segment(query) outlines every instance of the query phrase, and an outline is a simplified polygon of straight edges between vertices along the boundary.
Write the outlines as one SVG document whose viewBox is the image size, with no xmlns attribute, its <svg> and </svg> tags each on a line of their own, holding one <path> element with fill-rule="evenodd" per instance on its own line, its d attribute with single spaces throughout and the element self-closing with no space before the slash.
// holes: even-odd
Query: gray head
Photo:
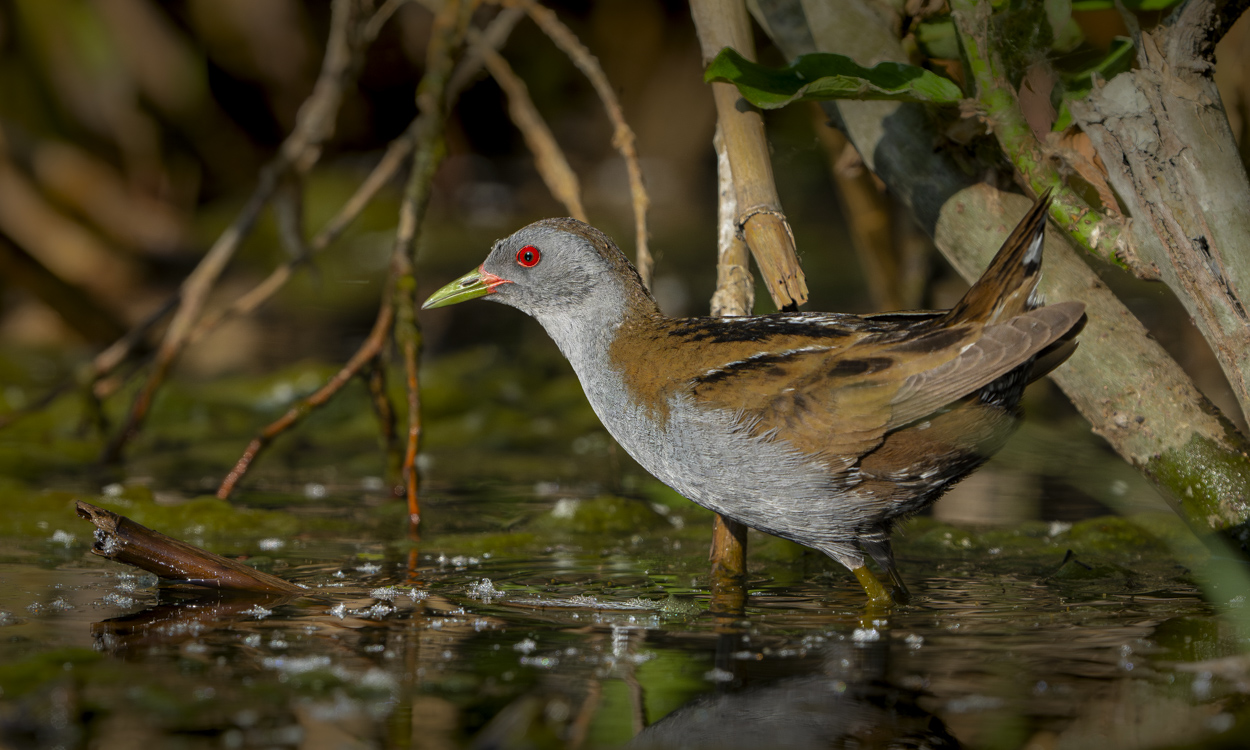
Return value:
<svg viewBox="0 0 1250 750">
<path fill-rule="evenodd" d="M 445 306 L 481 296 L 519 308 L 546 325 L 559 319 L 587 315 L 619 321 L 626 315 L 635 313 L 652 314 L 658 311 L 635 270 L 614 243 L 599 230 L 569 217 L 536 222 L 495 243 L 489 255 L 479 268 L 445 286 L 428 299 L 422 309 Z"/>
</svg>

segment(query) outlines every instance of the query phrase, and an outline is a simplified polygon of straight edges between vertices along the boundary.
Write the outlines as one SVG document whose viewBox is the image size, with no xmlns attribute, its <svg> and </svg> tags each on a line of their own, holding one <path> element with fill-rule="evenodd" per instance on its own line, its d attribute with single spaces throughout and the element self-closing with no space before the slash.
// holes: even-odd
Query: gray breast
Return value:
<svg viewBox="0 0 1250 750">
<path fill-rule="evenodd" d="M 624 449 L 651 474 L 693 502 L 762 531 L 823 549 L 847 541 L 853 531 L 873 521 L 872 503 L 864 503 L 855 490 L 859 482 L 857 470 L 847 466 L 833 467 L 804 455 L 771 434 L 754 434 L 739 416 L 724 410 L 696 409 L 688 395 L 681 394 L 670 399 L 667 419 L 662 425 L 622 397 L 624 384 L 594 383 L 595 388 L 584 382 L 589 400 L 607 429 Z"/>
</svg>

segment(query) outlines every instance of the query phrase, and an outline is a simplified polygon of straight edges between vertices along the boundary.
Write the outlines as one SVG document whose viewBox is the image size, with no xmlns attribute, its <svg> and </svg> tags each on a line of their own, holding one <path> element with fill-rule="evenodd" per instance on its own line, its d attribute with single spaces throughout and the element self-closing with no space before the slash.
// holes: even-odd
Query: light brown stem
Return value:
<svg viewBox="0 0 1250 750">
<path fill-rule="evenodd" d="M 718 253 L 717 270 L 718 284 L 712 300 L 712 314 L 718 316 L 742 316 L 751 314 L 754 297 L 753 279 L 748 268 L 748 250 L 737 230 L 736 220 L 738 208 L 735 178 L 719 124 L 713 142 L 717 155 L 718 179 Z M 718 514 L 715 518 L 709 557 L 712 563 L 711 578 L 711 607 L 714 612 L 732 617 L 742 615 L 745 609 L 747 531 L 746 526 Z"/>
<path fill-rule="evenodd" d="M 806 302 L 808 294 L 804 275 L 799 263 L 792 233 L 782 211 L 774 182 L 762 115 L 753 108 L 739 106 L 741 98 L 732 83 L 712 83 L 712 89 L 723 139 L 734 176 L 738 210 L 736 223 L 745 238 L 777 309 L 794 309 Z M 725 47 L 731 47 L 750 60 L 755 57 L 750 25 L 743 0 L 691 0 L 691 11 L 700 40 L 705 64 Z"/>
<path fill-rule="evenodd" d="M 485 62 L 485 66 L 507 97 L 510 118 L 521 133 L 534 158 L 536 168 L 552 195 L 564 205 L 571 217 L 588 223 L 588 217 L 582 204 L 579 181 L 553 134 L 531 99 L 524 81 L 514 73 L 511 67 L 503 57 L 493 50 L 486 49 L 479 52 Z M 470 34 L 470 40 L 478 35 Z"/>
<path fill-rule="evenodd" d="M 597 93 L 614 128 L 613 144 L 625 160 L 630 187 L 635 221 L 636 246 L 635 265 L 645 285 L 650 286 L 653 262 L 650 252 L 646 213 L 649 206 L 649 198 L 643 184 L 641 168 L 635 146 L 635 135 L 625 120 L 618 97 L 598 61 L 567 26 L 561 22 L 553 11 L 531 0 L 507 0 L 525 9 L 531 18 L 556 45 L 566 54 L 588 79 Z"/>
</svg>

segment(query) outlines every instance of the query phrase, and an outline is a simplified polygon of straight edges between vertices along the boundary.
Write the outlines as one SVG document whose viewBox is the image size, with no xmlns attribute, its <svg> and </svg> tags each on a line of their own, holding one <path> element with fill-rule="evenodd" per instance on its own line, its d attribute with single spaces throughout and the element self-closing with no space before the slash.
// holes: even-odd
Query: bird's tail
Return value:
<svg viewBox="0 0 1250 750">
<path fill-rule="evenodd" d="M 987 269 L 945 317 L 949 323 L 974 320 L 987 324 L 1006 320 L 1039 306 L 1040 301 L 1036 292 L 1041 264 L 1045 225 L 1051 192 L 1048 188 L 1037 200 L 1004 243 Z"/>
</svg>

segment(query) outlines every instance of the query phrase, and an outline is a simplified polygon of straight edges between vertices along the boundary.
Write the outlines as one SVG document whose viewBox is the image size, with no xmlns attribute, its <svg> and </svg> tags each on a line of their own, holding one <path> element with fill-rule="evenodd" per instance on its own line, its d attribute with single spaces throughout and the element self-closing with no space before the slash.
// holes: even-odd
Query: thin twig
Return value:
<svg viewBox="0 0 1250 750">
<path fill-rule="evenodd" d="M 409 509 L 410 535 L 415 537 L 420 518 L 416 458 L 421 436 L 418 360 L 421 342 L 416 317 L 415 240 L 422 224 L 432 191 L 433 178 L 445 154 L 444 133 L 448 109 L 447 86 L 454 68 L 455 52 L 465 38 L 473 4 L 465 0 L 451 0 L 435 18 L 428 47 L 426 71 L 417 90 L 417 104 L 421 113 L 417 119 L 412 169 L 401 205 L 392 261 L 394 271 L 396 308 L 395 337 L 404 363 L 408 408 L 404 457 L 401 469 Z"/>
<path fill-rule="evenodd" d="M 534 158 L 536 168 L 553 196 L 562 203 L 573 218 L 587 223 L 588 218 L 581 201 L 579 181 L 550 129 L 530 97 L 525 82 L 515 74 L 508 62 L 499 54 L 491 50 L 483 50 L 481 54 L 488 71 L 506 95 L 511 120 L 521 133 Z M 481 36 L 470 33 L 470 40 L 474 42 L 474 36 Z"/>
<path fill-rule="evenodd" d="M 400 7 L 412 0 L 386 0 L 362 27 L 361 34 L 365 44 L 370 43 L 375 40 L 382 28 Z"/>
<path fill-rule="evenodd" d="M 471 45 L 460 60 L 448 86 L 448 101 L 453 100 L 482 73 L 485 65 L 484 54 L 488 51 L 498 51 L 508 39 L 519 20 L 525 16 L 524 11 L 518 8 L 504 8 L 480 31 L 471 28 L 469 38 Z M 423 0 L 427 7 L 436 5 L 437 0 Z M 432 6 L 432 12 L 436 12 L 438 8 Z"/>
<path fill-rule="evenodd" d="M 546 35 L 566 54 L 588 79 L 597 93 L 614 128 L 613 143 L 626 162 L 635 221 L 636 241 L 635 265 L 645 284 L 650 285 L 653 262 L 648 246 L 647 213 L 649 200 L 642 178 L 642 173 L 635 146 L 635 135 L 625 120 L 621 106 L 615 92 L 596 58 L 554 12 L 532 0 L 506 0 L 522 7 Z"/>
<path fill-rule="evenodd" d="M 246 473 L 260 452 L 279 435 L 307 416 L 316 408 L 326 403 L 345 385 L 367 365 L 375 360 L 384 349 L 394 316 L 394 308 L 388 291 L 384 296 L 376 319 L 370 334 L 345 365 L 324 385 L 309 397 L 300 400 L 281 417 L 268 425 L 253 439 L 217 491 L 217 497 L 227 499 L 239 481 Z"/>
<path fill-rule="evenodd" d="M 279 149 L 279 153 L 262 171 L 253 193 L 235 220 L 221 235 L 181 286 L 180 303 L 159 347 L 152 371 L 133 403 L 124 425 L 105 448 L 105 461 L 117 461 L 126 444 L 140 429 L 153 401 L 174 363 L 183 350 L 217 280 L 256 221 L 286 172 L 306 173 L 320 157 L 322 144 L 332 136 L 347 80 L 358 67 L 355 62 L 358 50 L 354 34 L 359 8 L 357 0 L 333 0 L 330 31 L 322 68 L 312 93 L 300 108 L 295 127 Z"/>
<path fill-rule="evenodd" d="M 411 154 L 417 128 L 416 117 L 402 134 L 391 142 L 381 159 L 351 197 L 308 243 L 309 255 L 316 255 L 334 243 L 387 183 L 397 174 Z M 223 310 L 204 316 L 189 338 L 189 343 L 197 343 L 230 318 L 251 314 L 281 289 L 293 276 L 300 264 L 300 259 L 292 259 L 275 269 L 262 281 Z M 506 10 L 494 19 L 485 30 L 477 34 L 481 42 L 473 48 L 495 49 L 503 45 L 522 12 L 515 10 Z M 447 91 L 448 102 L 454 100 L 485 64 L 480 55 L 473 57 L 467 54 L 458 66 Z"/>
<path fill-rule="evenodd" d="M 415 120 L 403 134 L 392 141 L 380 161 L 343 206 L 308 243 L 308 252 L 310 256 L 321 252 L 334 242 L 359 215 L 381 189 L 399 170 L 411 153 Z M 252 313 L 281 289 L 293 276 L 303 260 L 293 257 L 276 268 L 265 279 L 219 312 L 205 316 L 191 333 L 187 342 L 197 343 L 227 320 Z"/>
<path fill-rule="evenodd" d="M 407 440 L 401 469 L 414 528 L 419 515 L 418 491 L 415 463 L 421 430 L 417 365 L 420 337 L 415 318 L 415 280 L 413 273 L 416 234 L 429 199 L 431 182 L 443 155 L 442 136 L 452 92 L 446 83 L 453 62 L 452 55 L 466 31 L 467 11 L 459 7 L 460 14 L 450 25 L 443 18 L 436 19 L 431 42 L 430 60 L 417 97 L 423 109 L 400 138 L 393 140 L 381 161 L 334 218 L 309 242 L 310 252 L 321 251 L 335 239 L 412 153 L 413 166 L 400 212 L 389 277 L 385 285 L 384 299 L 372 332 L 345 367 L 324 387 L 266 428 L 254 439 L 218 491 L 218 497 L 227 498 L 262 449 L 282 432 L 294 426 L 303 416 L 331 399 L 351 377 L 368 367 L 367 380 L 387 444 L 394 440 L 394 413 L 385 392 L 382 354 L 387 336 L 393 331 L 404 359 L 408 399 Z M 296 261 L 289 261 L 215 319 L 205 320 L 196 333 L 203 335 L 228 314 L 249 313 L 280 288 L 297 268 Z M 455 38 L 435 44 L 436 36 L 449 32 Z M 497 33 L 491 37 L 503 44 Z"/>
</svg>

